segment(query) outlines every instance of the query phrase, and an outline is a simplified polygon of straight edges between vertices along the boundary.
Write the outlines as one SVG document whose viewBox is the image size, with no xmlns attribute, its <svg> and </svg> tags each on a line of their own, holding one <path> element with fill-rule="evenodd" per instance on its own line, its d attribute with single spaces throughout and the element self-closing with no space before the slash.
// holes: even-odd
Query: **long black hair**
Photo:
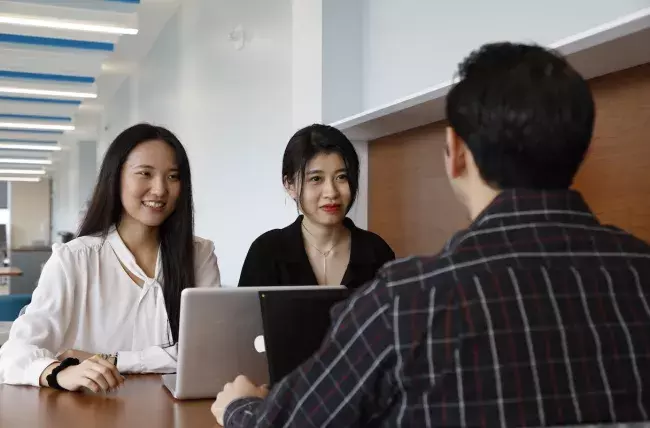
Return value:
<svg viewBox="0 0 650 428">
<path fill-rule="evenodd" d="M 292 136 L 287 145 L 283 156 L 282 173 L 283 184 L 300 184 L 300 190 L 298 206 L 302 197 L 302 185 L 305 179 L 306 167 L 310 160 L 322 153 L 326 154 L 335 153 L 339 154 L 343 159 L 347 172 L 351 195 L 351 200 L 347 212 L 351 209 L 357 197 L 359 185 L 360 165 L 357 153 L 352 143 L 339 129 L 323 124 L 313 124 L 299 130 Z"/>
<path fill-rule="evenodd" d="M 141 123 L 127 129 L 117 136 L 108 149 L 103 160 L 96 185 L 87 212 L 78 232 L 78 236 L 99 235 L 105 239 L 113 226 L 117 226 L 122 218 L 123 208 L 120 195 L 121 183 L 121 172 L 125 161 L 132 150 L 141 143 L 153 140 L 162 140 L 174 149 L 181 185 L 181 191 L 174 211 L 162 224 L 159 229 L 162 272 L 161 284 L 172 337 L 172 345 L 178 342 L 181 291 L 195 285 L 194 255 L 194 227 L 192 190 L 189 160 L 183 146 L 173 133 L 162 127 Z"/>
</svg>

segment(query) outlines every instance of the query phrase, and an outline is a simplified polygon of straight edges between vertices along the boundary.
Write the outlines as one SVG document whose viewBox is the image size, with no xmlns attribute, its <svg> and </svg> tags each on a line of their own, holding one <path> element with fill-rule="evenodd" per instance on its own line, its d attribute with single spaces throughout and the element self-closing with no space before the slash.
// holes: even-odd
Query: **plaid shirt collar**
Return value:
<svg viewBox="0 0 650 428">
<path fill-rule="evenodd" d="M 457 248 L 467 237 L 476 232 L 484 229 L 521 224 L 533 225 L 541 223 L 558 222 L 588 225 L 599 225 L 598 220 L 588 206 L 579 192 L 567 189 L 553 190 L 509 189 L 501 192 L 483 211 L 472 223 L 469 227 L 456 233 L 447 243 L 444 248 L 444 253 L 450 252 Z"/>
</svg>

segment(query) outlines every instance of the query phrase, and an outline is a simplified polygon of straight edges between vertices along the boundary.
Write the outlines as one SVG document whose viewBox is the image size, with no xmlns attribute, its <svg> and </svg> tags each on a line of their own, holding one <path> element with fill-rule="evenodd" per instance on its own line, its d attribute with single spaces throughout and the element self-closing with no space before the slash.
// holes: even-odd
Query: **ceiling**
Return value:
<svg viewBox="0 0 650 428">
<path fill-rule="evenodd" d="M 96 140 L 102 112 L 119 87 L 150 49 L 163 27 L 176 10 L 181 0 L 24 0 L 0 1 L 0 180 L 41 176 L 50 172 L 56 167 L 56 159 L 70 147 L 80 141 Z M 27 173 L 24 169 L 39 170 L 40 174 Z"/>
</svg>

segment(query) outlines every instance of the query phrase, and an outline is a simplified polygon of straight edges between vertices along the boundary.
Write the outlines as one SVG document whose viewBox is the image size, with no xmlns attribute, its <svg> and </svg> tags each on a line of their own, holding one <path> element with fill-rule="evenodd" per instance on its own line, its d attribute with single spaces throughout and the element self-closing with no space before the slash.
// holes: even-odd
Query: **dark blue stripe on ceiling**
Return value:
<svg viewBox="0 0 650 428">
<path fill-rule="evenodd" d="M 140 0 L 106 0 L 104 1 L 113 2 L 128 3 L 139 4 L 140 2 Z"/>
<path fill-rule="evenodd" d="M 37 144 L 56 145 L 58 141 L 50 140 L 36 140 L 22 139 L 18 139 L 0 138 L 0 143 L 4 142 L 17 143 Z"/>
<path fill-rule="evenodd" d="M 9 43 L 35 45 L 52 47 L 101 51 L 113 51 L 115 46 L 111 43 L 88 41 L 82 41 L 78 40 L 43 37 L 20 35 L 0 33 L 0 43 Z"/>
<path fill-rule="evenodd" d="M 0 125 L 0 131 L 3 132 L 25 133 L 42 134 L 63 134 L 63 131 L 43 130 L 24 129 L 6 128 L 2 128 Z"/>
<path fill-rule="evenodd" d="M 65 104 L 72 105 L 80 105 L 81 101 L 77 100 L 59 99 L 36 98 L 30 97 L 22 97 L 4 96 L 0 96 L 0 101 L 30 102 L 35 103 Z"/>
<path fill-rule="evenodd" d="M 72 117 L 58 116 L 33 115 L 17 114 L 4 114 L 0 113 L 0 119 L 19 119 L 38 120 L 57 121 L 72 122 Z"/>
<path fill-rule="evenodd" d="M 91 84 L 95 82 L 95 78 L 87 76 L 81 76 L 65 75 L 42 73 L 20 72 L 4 70 L 0 70 L 0 77 L 9 78 L 20 79 L 41 80 L 61 82 L 82 83 L 86 83 Z"/>
</svg>

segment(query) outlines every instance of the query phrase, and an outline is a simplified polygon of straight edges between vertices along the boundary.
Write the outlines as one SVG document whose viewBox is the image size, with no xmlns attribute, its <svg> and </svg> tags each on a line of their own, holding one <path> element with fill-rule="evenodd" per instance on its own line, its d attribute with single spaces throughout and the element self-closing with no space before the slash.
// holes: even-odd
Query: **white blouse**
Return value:
<svg viewBox="0 0 650 428">
<path fill-rule="evenodd" d="M 169 345 L 171 337 L 161 284 L 156 279 L 147 277 L 116 231 L 112 230 L 104 242 L 101 237 L 89 236 L 78 238 L 67 243 L 53 245 L 53 254 L 44 266 L 38 285 L 26 310 L 13 324 L 8 341 L 0 349 L 0 383 L 33 385 L 37 387 L 43 370 L 56 361 L 56 356 L 70 349 L 94 353 L 118 353 L 118 370 L 124 373 L 166 373 L 176 371 L 177 347 Z M 220 275 L 212 241 L 195 237 L 196 287 L 220 286 Z M 140 287 L 133 281 L 124 268 L 145 283 Z M 162 266 L 159 253 L 155 273 L 158 278 Z"/>
</svg>

